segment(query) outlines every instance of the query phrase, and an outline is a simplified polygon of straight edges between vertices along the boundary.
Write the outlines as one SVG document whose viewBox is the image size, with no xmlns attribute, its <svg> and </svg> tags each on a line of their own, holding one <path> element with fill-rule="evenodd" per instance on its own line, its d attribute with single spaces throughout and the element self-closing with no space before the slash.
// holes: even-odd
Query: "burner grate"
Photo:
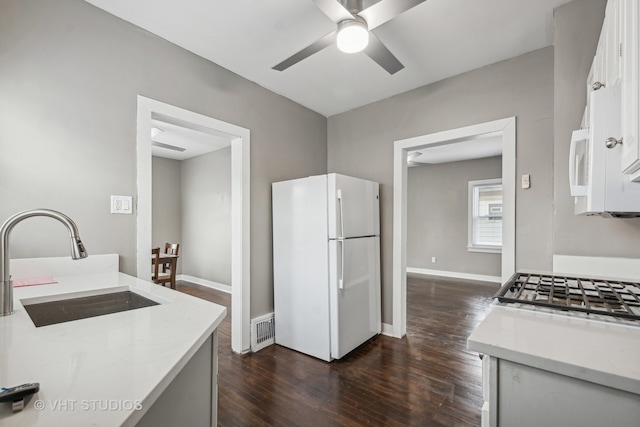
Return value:
<svg viewBox="0 0 640 427">
<path fill-rule="evenodd" d="M 551 275 L 527 273 L 516 273 L 510 279 L 498 292 L 495 296 L 500 302 L 519 303 L 548 307 L 568 311 L 575 311 L 605 315 L 629 319 L 640 320 L 640 283 L 612 280 L 571 277 L 560 275 Z"/>
</svg>

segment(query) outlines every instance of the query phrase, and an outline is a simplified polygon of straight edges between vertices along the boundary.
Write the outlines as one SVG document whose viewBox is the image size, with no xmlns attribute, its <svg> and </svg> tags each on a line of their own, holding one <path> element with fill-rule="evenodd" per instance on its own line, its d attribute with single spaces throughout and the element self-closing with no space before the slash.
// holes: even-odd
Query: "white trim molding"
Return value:
<svg viewBox="0 0 640 427">
<path fill-rule="evenodd" d="M 381 334 L 384 335 L 394 337 L 393 332 L 393 326 L 389 324 L 383 323 L 382 324 L 382 329 Z"/>
<path fill-rule="evenodd" d="M 149 260 L 151 251 L 152 219 L 151 126 L 151 119 L 157 115 L 166 116 L 212 129 L 229 138 L 231 147 L 231 236 L 232 240 L 231 249 L 232 302 L 231 319 L 231 345 L 234 352 L 245 353 L 250 351 L 250 135 L 249 129 L 241 127 L 168 104 L 138 95 L 137 100 L 137 171 L 138 189 L 137 212 L 137 276 L 148 281 Z"/>
<path fill-rule="evenodd" d="M 515 199 L 516 177 L 516 117 L 510 117 L 503 119 L 401 140 L 394 141 L 394 181 L 393 204 L 393 289 L 392 293 L 393 317 L 393 336 L 400 338 L 406 334 L 406 290 L 407 190 L 407 155 L 409 151 L 464 141 L 480 135 L 500 132 L 502 141 L 503 217 L 503 240 L 501 281 L 506 281 L 515 271 Z"/>
<path fill-rule="evenodd" d="M 230 294 L 232 294 L 232 286 L 227 285 L 212 281 L 188 275 L 182 274 L 177 275 L 175 279 L 185 281 L 196 284 L 213 289 Z"/>
<path fill-rule="evenodd" d="M 499 276 L 482 275 L 469 273 L 456 272 L 418 268 L 407 267 L 405 272 L 414 274 L 432 276 L 444 277 L 478 281 L 485 282 L 501 284 L 503 279 Z"/>
</svg>

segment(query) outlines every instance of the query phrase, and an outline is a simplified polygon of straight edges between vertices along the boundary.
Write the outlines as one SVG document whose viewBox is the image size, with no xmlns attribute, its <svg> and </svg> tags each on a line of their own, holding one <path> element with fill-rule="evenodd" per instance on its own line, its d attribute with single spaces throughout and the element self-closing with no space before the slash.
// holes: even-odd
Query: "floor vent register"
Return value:
<svg viewBox="0 0 640 427">
<path fill-rule="evenodd" d="M 254 352 L 260 351 L 259 350 L 275 343 L 275 327 L 274 314 L 270 313 L 251 320 L 251 350 Z"/>
</svg>

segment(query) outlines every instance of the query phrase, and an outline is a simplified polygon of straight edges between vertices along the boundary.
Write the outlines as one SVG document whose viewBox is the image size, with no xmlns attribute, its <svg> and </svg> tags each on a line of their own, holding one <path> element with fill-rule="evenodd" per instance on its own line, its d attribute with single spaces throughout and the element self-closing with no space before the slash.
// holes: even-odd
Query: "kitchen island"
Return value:
<svg viewBox="0 0 640 427">
<path fill-rule="evenodd" d="M 86 263 L 80 270 L 67 275 L 51 274 L 58 283 L 16 288 L 14 298 L 15 314 L 0 318 L 0 386 L 7 387 L 36 382 L 40 383 L 40 391 L 25 401 L 24 411 L 13 413 L 9 403 L 0 404 L 0 423 L 3 427 L 18 426 L 132 426 L 217 425 L 217 338 L 216 329 L 226 314 L 226 308 L 122 273 L 117 272 L 117 254 L 115 262 L 107 261 L 110 267 L 90 275 Z M 22 302 L 78 293 L 82 296 L 110 292 L 128 289 L 159 304 L 153 306 L 39 327 L 35 327 Z M 46 267 L 35 268 L 37 276 L 49 271 Z M 69 265 L 81 265 L 92 257 Z M 99 255 L 94 262 L 101 263 Z M 14 268 L 18 276 L 21 269 Z"/>
<path fill-rule="evenodd" d="M 587 427 L 640 425 L 640 326 L 637 322 L 612 319 L 595 320 L 578 313 L 555 312 L 494 304 L 486 317 L 468 339 L 468 348 L 483 355 L 483 395 L 485 403 L 483 407 L 482 426 L 526 427 L 531 426 L 576 426 Z"/>
</svg>

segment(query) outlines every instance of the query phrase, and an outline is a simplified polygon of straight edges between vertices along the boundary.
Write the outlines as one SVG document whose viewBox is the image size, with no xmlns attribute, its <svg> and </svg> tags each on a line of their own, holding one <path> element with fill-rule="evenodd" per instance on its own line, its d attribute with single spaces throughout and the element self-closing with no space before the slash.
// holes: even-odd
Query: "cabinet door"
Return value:
<svg viewBox="0 0 640 427">
<path fill-rule="evenodd" d="M 606 67 L 605 62 L 606 54 L 606 38 L 602 33 L 597 46 L 596 54 L 594 57 L 588 80 L 588 87 L 587 100 L 591 91 L 598 89 L 600 85 L 605 86 L 606 84 Z"/>
<path fill-rule="evenodd" d="M 640 132 L 639 124 L 640 76 L 639 70 L 640 46 L 639 29 L 640 17 L 640 7 L 637 0 L 621 0 L 622 34 L 621 38 L 622 46 L 622 136 L 623 140 L 621 166 L 623 173 L 632 175 L 633 180 L 640 181 L 640 173 L 636 173 L 640 170 L 640 145 L 638 137 Z"/>
<path fill-rule="evenodd" d="M 620 0 L 609 0 L 606 9 L 605 17 L 598 42 L 596 51 L 587 80 L 587 100 L 590 99 L 590 95 L 592 91 L 597 90 L 601 87 L 608 87 L 620 84 L 621 80 L 621 64 L 620 53 L 621 27 Z M 589 127 L 590 108 L 588 100 L 581 125 L 584 128 Z"/>
<path fill-rule="evenodd" d="M 586 86 L 586 100 L 587 100 L 581 123 L 581 129 L 588 129 L 590 126 L 590 116 L 591 106 L 589 101 L 591 96 L 591 92 L 593 92 L 596 82 L 601 83 L 601 76 L 598 75 L 598 64 L 596 63 L 597 57 L 594 57 L 587 79 Z"/>
<path fill-rule="evenodd" d="M 621 27 L 620 0 L 609 0 L 607 4 L 605 18 L 601 38 L 603 38 L 604 50 L 602 53 L 604 62 L 603 67 L 605 83 L 608 86 L 619 84 L 621 79 Z"/>
<path fill-rule="evenodd" d="M 498 381 L 497 427 L 526 427 L 569 426 L 574 427 L 637 426 L 640 418 L 640 396 L 634 393 L 594 383 L 499 358 Z"/>
</svg>

